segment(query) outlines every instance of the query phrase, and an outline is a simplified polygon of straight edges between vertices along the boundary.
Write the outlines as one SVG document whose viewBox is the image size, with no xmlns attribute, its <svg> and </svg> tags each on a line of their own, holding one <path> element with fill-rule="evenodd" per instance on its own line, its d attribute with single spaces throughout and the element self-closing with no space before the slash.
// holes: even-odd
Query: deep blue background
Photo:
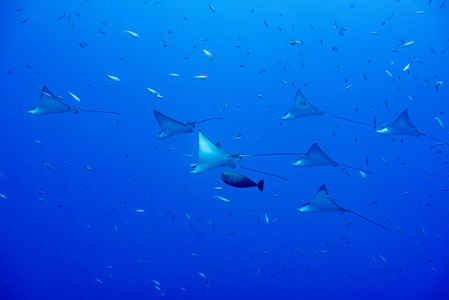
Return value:
<svg viewBox="0 0 449 300">
<path fill-rule="evenodd" d="M 443 1 L 246 1 L 211 1 L 216 11 L 209 9 L 209 1 L 108 1 L 72 1 L 5 1 L 1 2 L 0 61 L 0 193 L 8 198 L 0 200 L 0 293 L 2 299 L 149 299 L 157 297 L 195 299 L 440 299 L 448 297 L 449 201 L 448 150 L 423 137 L 386 137 L 375 134 L 371 128 L 323 116 L 281 122 L 280 117 L 291 108 L 296 90 L 300 88 L 311 103 L 330 113 L 371 123 L 375 117 L 380 124 L 393 122 L 406 107 L 414 123 L 423 132 L 448 142 L 447 128 L 439 127 L 435 115 L 448 125 L 448 52 L 440 53 L 449 46 L 448 3 L 440 9 Z M 225 120 L 198 124 L 207 137 L 233 153 L 304 152 L 317 141 L 326 153 L 339 162 L 371 170 L 366 180 L 351 169 L 349 178 L 339 167 L 295 168 L 289 164 L 297 157 L 246 157 L 241 165 L 289 177 L 288 181 L 237 169 L 255 181 L 265 179 L 265 191 L 237 189 L 218 182 L 223 168 L 196 175 L 188 174 L 197 157 L 196 132 L 158 141 L 159 127 L 152 112 L 154 108 L 183 123 L 218 116 Z M 77 105 L 67 92 L 76 94 L 85 108 L 118 111 L 121 116 L 87 113 L 32 116 L 25 112 L 37 104 L 43 84 L 71 105 Z M 324 182 L 337 203 L 391 228 L 388 232 L 353 215 L 325 214 L 301 215 L 295 209 L 312 198 Z M 165 97 L 158 100 L 145 90 L 146 85 Z M 397 45 L 401 39 L 415 43 L 402 49 Z M 74 27 L 57 17 L 68 13 Z M 136 39 L 123 32 L 123 27 L 140 34 Z M 209 50 L 216 58 L 210 62 L 201 49 Z M 303 45 L 288 45 L 290 39 L 301 40 Z M 439 80 L 444 81 L 439 93 L 433 88 Z M 105 74 L 120 77 L 120 82 L 110 81 Z M 220 202 L 214 195 L 229 198 L 231 203 Z M 333 25 L 347 28 L 343 37 Z M 207 74 L 208 80 L 195 80 L 193 76 Z M 266 211 L 270 220 L 279 219 L 270 225 L 265 222 Z M 409 72 L 402 71 L 409 61 L 413 60 Z M 398 80 L 391 80 L 384 70 L 389 70 Z M 53 171 L 44 167 L 44 160 L 53 165 Z M 169 77 L 168 73 L 179 73 L 179 78 Z M 152 279 L 161 283 L 158 292 Z M 222 185 L 221 192 L 211 189 Z M 314 250 L 328 253 L 315 255 Z"/>
</svg>

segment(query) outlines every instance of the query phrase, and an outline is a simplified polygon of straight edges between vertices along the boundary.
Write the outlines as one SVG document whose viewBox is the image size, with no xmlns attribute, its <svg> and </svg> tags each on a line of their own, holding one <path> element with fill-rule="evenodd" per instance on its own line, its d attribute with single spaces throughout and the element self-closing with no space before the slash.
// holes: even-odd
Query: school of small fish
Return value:
<svg viewBox="0 0 449 300">
<path fill-rule="evenodd" d="M 232 41 L 232 48 L 244 51 L 244 55 L 229 56 L 226 51 L 217 47 L 205 37 L 196 37 L 186 49 L 182 49 L 182 57 L 172 59 L 189 65 L 193 59 L 197 59 L 203 63 L 200 68 L 190 69 L 179 66 L 175 69 L 174 64 L 170 64 L 161 76 L 164 80 L 169 81 L 175 89 L 184 89 L 188 86 L 193 86 L 198 92 L 198 97 L 205 97 L 202 85 L 214 88 L 224 95 L 208 95 L 210 103 L 204 103 L 204 111 L 196 110 L 199 114 L 209 110 L 212 115 L 219 115 L 198 121 L 188 121 L 183 119 L 186 123 L 173 119 L 169 116 L 182 116 L 183 110 L 190 112 L 191 100 L 187 98 L 183 100 L 185 105 L 180 109 L 170 104 L 176 94 L 171 90 L 158 78 L 154 76 L 149 76 L 135 89 L 142 92 L 142 99 L 146 99 L 144 111 L 152 111 L 150 120 L 139 120 L 141 114 L 132 117 L 134 121 L 148 128 L 148 123 L 152 122 L 149 136 L 142 137 L 142 144 L 146 143 L 145 139 L 152 138 L 159 142 L 154 150 L 162 157 L 169 155 L 172 164 L 176 165 L 181 159 L 183 165 L 173 169 L 175 181 L 190 165 L 193 169 L 191 174 L 199 174 L 206 170 L 218 168 L 221 174 L 214 173 L 204 174 L 176 184 L 173 190 L 180 188 L 186 199 L 178 199 L 184 201 L 189 201 L 189 194 L 198 192 L 202 199 L 208 198 L 203 203 L 210 203 L 211 207 L 220 207 L 227 217 L 236 219 L 235 215 L 242 216 L 234 210 L 236 203 L 246 201 L 258 201 L 260 194 L 269 196 L 280 205 L 284 205 L 282 193 L 287 194 L 291 192 L 277 189 L 279 178 L 288 179 L 276 174 L 279 170 L 273 168 L 278 166 L 281 173 L 289 165 L 297 168 L 299 176 L 303 176 L 303 187 L 291 186 L 292 190 L 296 191 L 300 194 L 288 204 L 295 203 L 300 204 L 300 198 L 307 197 L 312 201 L 313 195 L 309 192 L 307 180 L 307 170 L 300 170 L 305 167 L 328 166 L 336 167 L 344 171 L 345 177 L 340 181 L 356 182 L 370 189 L 377 189 L 372 176 L 384 176 L 391 179 L 389 173 L 391 169 L 397 170 L 402 166 L 413 163 L 399 156 L 398 148 L 394 148 L 396 152 L 385 151 L 383 147 L 392 141 L 395 146 L 405 144 L 411 139 L 421 137 L 420 142 L 424 144 L 439 157 L 446 157 L 441 165 L 445 166 L 449 165 L 448 150 L 449 136 L 444 123 L 448 122 L 445 108 L 449 107 L 446 101 L 444 108 L 437 104 L 433 104 L 435 108 L 433 115 L 424 117 L 415 108 L 415 103 L 419 101 L 435 101 L 431 98 L 446 93 L 447 85 L 444 78 L 447 74 L 434 74 L 426 76 L 420 74 L 424 60 L 407 52 L 415 47 L 421 47 L 440 59 L 448 61 L 446 52 L 449 48 L 449 39 L 445 38 L 444 43 L 433 46 L 414 37 L 412 32 L 407 39 L 399 36 L 393 44 L 383 46 L 390 54 L 393 60 L 386 62 L 367 62 L 372 71 L 361 71 L 358 80 L 350 71 L 343 82 L 326 83 L 320 82 L 309 82 L 303 80 L 303 86 L 299 90 L 299 84 L 287 78 L 277 78 L 276 83 L 270 82 L 271 87 L 264 89 L 262 85 L 258 90 L 248 86 L 249 91 L 243 91 L 238 82 L 243 81 L 245 76 L 258 76 L 262 78 L 271 71 L 260 63 L 259 70 L 254 73 L 246 73 L 249 68 L 254 66 L 257 62 L 250 53 L 251 47 L 245 44 L 245 38 L 239 35 L 237 39 Z M 263 127 L 265 122 L 277 127 L 272 131 L 282 137 L 282 131 L 297 127 L 315 123 L 306 117 L 314 116 L 325 124 L 329 124 L 329 117 L 334 118 L 334 125 L 323 125 L 320 129 L 320 134 L 335 137 L 341 132 L 354 130 L 354 138 L 355 144 L 366 135 L 373 133 L 385 136 L 393 136 L 390 140 L 376 136 L 378 145 L 372 145 L 380 148 L 376 156 L 362 154 L 364 163 L 367 169 L 374 165 L 380 166 L 385 170 L 385 174 L 372 174 L 371 171 L 341 163 L 330 158 L 326 153 L 332 151 L 332 139 L 328 139 L 329 143 L 319 146 L 316 141 L 309 149 L 300 149 L 301 155 L 297 154 L 295 161 L 276 163 L 277 158 L 266 158 L 275 163 L 261 165 L 263 171 L 246 167 L 245 163 L 250 162 L 252 156 L 270 156 L 295 155 L 295 153 L 279 153 L 257 154 L 257 145 L 265 143 L 269 138 L 262 135 L 252 136 L 243 131 L 242 127 L 253 126 L 242 121 L 245 117 L 238 111 L 249 105 L 262 105 L 269 110 L 271 119 L 260 117 L 258 126 Z M 323 37 L 318 41 L 313 42 L 301 37 L 300 31 L 296 31 L 296 36 L 282 40 L 283 51 L 292 51 L 297 59 L 294 67 L 288 60 L 279 59 L 278 64 L 285 74 L 289 72 L 305 72 L 315 62 L 309 61 L 307 53 L 314 50 L 307 45 L 314 42 L 329 56 L 341 56 L 349 51 L 343 40 L 351 38 L 355 29 L 336 21 L 329 25 L 335 37 Z M 369 98 L 360 87 L 363 81 L 368 83 L 372 77 L 380 78 L 387 89 L 397 90 L 396 95 L 400 94 L 402 99 L 369 99 L 367 104 L 363 99 L 355 104 L 355 112 L 367 117 L 375 121 L 364 122 L 332 114 L 322 110 L 309 102 L 309 97 L 314 102 L 321 102 L 314 94 L 314 90 L 327 89 L 323 86 L 327 84 L 333 88 L 328 88 L 339 100 L 344 99 L 339 93 L 354 97 Z M 393 234 L 397 235 L 396 239 L 400 241 L 411 251 L 415 251 L 419 260 L 422 256 L 428 259 L 429 270 L 437 274 L 436 262 L 426 256 L 427 243 L 431 238 L 433 243 L 437 244 L 445 237 L 432 230 L 427 229 L 421 224 L 413 224 L 416 228 L 410 230 L 410 224 L 394 224 L 394 215 L 378 211 L 382 205 L 376 204 L 388 202 L 382 199 L 365 202 L 373 214 L 384 214 L 384 222 L 396 228 L 391 232 L 381 233 L 387 236 Z M 70 100 L 54 95 L 44 86 L 40 98 L 46 98 L 30 111 L 32 115 L 42 115 L 48 113 L 72 112 L 76 114 L 80 111 L 113 113 L 118 115 L 120 113 L 84 109 L 78 106 L 70 106 L 64 102 L 74 101 L 78 105 L 89 103 L 89 96 L 84 90 L 68 85 L 55 87 L 53 91 L 65 91 L 69 96 Z M 128 220 L 120 224 L 111 224 L 108 228 L 118 235 L 125 234 L 133 221 L 148 218 L 153 222 L 170 220 L 173 224 L 177 224 L 176 213 L 171 211 L 159 211 L 150 205 L 134 205 L 132 196 L 124 196 L 121 200 L 108 207 L 108 211 L 113 212 L 121 210 L 127 213 Z M 192 233 L 199 239 L 219 232 L 223 239 L 232 243 L 232 239 L 239 238 L 246 229 L 242 228 L 223 225 L 224 221 L 217 218 L 196 216 L 186 212 L 182 218 L 182 228 L 186 229 L 186 235 Z M 133 26 L 129 24 L 116 28 L 108 26 L 106 22 L 101 22 L 100 28 L 95 33 L 104 39 L 117 32 L 121 41 L 131 48 L 145 47 L 148 52 L 148 46 L 144 46 L 151 37 L 146 29 L 137 25 Z M 349 240 L 341 235 L 330 241 L 324 241 L 322 245 L 308 246 L 304 245 L 293 248 L 290 252 L 297 256 L 305 254 L 308 258 L 317 260 L 335 254 L 337 248 L 357 243 L 355 236 Z M 51 156 L 51 148 L 57 148 L 58 141 L 49 142 L 40 137 L 36 136 L 29 142 L 41 151 L 47 151 L 48 155 L 44 160 L 38 160 L 34 157 L 28 159 L 29 163 L 45 171 L 45 175 L 58 172 L 65 167 L 65 163 Z M 274 231 L 283 222 L 283 218 L 269 207 L 269 209 L 251 209 L 250 215 L 252 221 L 257 224 L 263 224 Z M 124 71 L 125 67 L 102 71 L 101 76 L 105 88 L 114 88 L 118 85 L 125 85 L 127 89 L 132 85 L 129 73 Z M 173 229 L 159 228 L 152 223 L 153 227 L 145 231 L 143 239 L 154 236 L 163 243 L 175 248 L 176 242 L 183 238 L 174 233 L 173 225 L 166 227 Z M 190 289 L 187 282 L 179 282 L 176 291 L 169 291 L 164 287 L 169 284 L 159 279 L 153 270 L 147 281 L 161 297 L 169 295 L 188 293 Z M 372 40 L 394 31 L 395 15 L 393 11 L 389 16 L 379 22 L 379 26 L 366 33 Z M 217 283 L 217 274 L 213 274 L 210 270 L 195 269 L 190 271 L 193 279 L 207 289 L 213 288 Z M 113 280 L 113 274 L 118 272 L 110 262 L 104 268 L 106 273 L 98 272 L 91 275 L 90 282 L 99 288 L 103 288 Z M 236 78 L 229 78 L 225 85 L 218 79 L 216 64 L 231 58 L 234 59 L 227 63 L 235 66 Z M 98 175 L 103 167 L 93 156 L 90 161 L 83 161 L 78 169 L 83 171 L 81 181 Z M 283 14 L 279 14 L 278 19 L 265 19 L 262 15 L 258 25 L 266 31 L 276 31 L 282 34 L 285 28 L 281 26 Z M 78 30 L 78 25 L 83 19 L 79 13 L 75 14 L 63 13 L 56 21 L 64 20 L 65 26 L 74 31 Z M 393 263 L 388 254 L 370 253 L 365 259 L 379 267 L 384 264 L 385 268 Z M 276 252 L 276 249 L 261 248 L 253 251 L 249 255 L 250 259 L 259 262 Z M 223 4 L 216 1 L 210 2 L 206 1 L 205 10 L 216 18 L 220 18 Z M 401 194 L 395 195 L 402 207 L 409 207 L 416 204 L 410 196 L 411 192 L 403 188 Z M 205 255 L 201 248 L 196 247 L 189 250 L 185 255 L 185 259 L 195 262 L 202 260 Z M 164 37 L 159 38 L 160 47 L 170 49 L 170 44 L 177 34 L 176 29 L 169 29 Z M 410 92 L 406 85 L 402 83 L 406 77 L 415 76 L 415 84 L 423 88 L 423 94 Z M 78 224 L 84 231 L 95 232 L 103 225 L 99 224 L 93 218 Z M 181 146 L 177 147 L 162 141 L 175 135 L 194 132 L 195 133 L 185 137 L 185 143 L 175 144 Z M 253 142 L 250 154 L 238 154 L 232 151 L 228 153 L 226 149 L 243 149 L 242 142 L 251 138 Z M 219 131 L 221 135 L 207 134 L 208 138 L 202 132 L 216 132 L 214 125 L 205 125 L 198 131 L 198 124 L 210 120 L 223 120 L 216 122 L 218 127 L 227 128 Z M 45 194 L 48 188 L 40 187 L 35 187 L 41 206 L 53 201 Z M 381 126 L 377 125 L 377 116 L 369 112 L 378 107 L 383 107 L 386 117 L 378 117 L 384 121 L 390 122 Z M 344 220 L 337 225 L 333 225 L 346 233 L 356 225 L 356 221 Z M 265 276 L 265 270 L 262 263 L 250 271 L 252 279 Z M 288 98 L 284 99 L 275 94 L 272 90 L 290 86 L 294 89 L 288 91 Z M 149 181 L 144 176 L 159 176 L 148 174 L 135 174 L 128 176 L 136 185 L 141 181 Z M 117 58 L 124 66 L 131 65 L 136 66 L 133 61 L 135 57 L 128 57 L 124 54 Z M 416 10 L 409 12 L 415 18 L 424 18 L 430 15 L 430 10 Z M 305 262 L 304 273 L 313 274 L 318 268 L 315 263 Z M 86 48 L 94 48 L 93 41 L 86 43 L 77 41 L 78 50 L 87 51 Z M 341 276 L 348 278 L 356 277 L 357 271 L 354 268 L 342 271 Z M 16 201 L 9 190 L 4 194 L 0 193 L 0 201 Z M 68 163 L 77 164 L 77 150 L 70 149 Z M 152 264 L 147 256 L 134 262 L 139 267 Z M 137 151 L 132 149 L 126 149 L 125 157 L 130 161 L 134 160 Z M 342 59 L 342 63 L 335 66 L 336 72 L 344 72 L 349 63 Z M 432 210 L 434 207 L 430 199 L 421 200 L 423 208 Z M 436 165 L 431 169 L 425 171 L 426 179 L 430 180 L 435 174 Z M 414 124 L 411 120 L 417 120 L 417 124 L 428 124 L 425 133 L 421 131 Z M 204 187 L 199 184 L 204 177 L 213 181 L 210 186 Z M 119 94 L 123 102 L 134 103 L 134 99 L 129 99 L 125 95 Z M 238 96 L 238 91 L 243 92 L 248 99 L 229 99 Z M 181 16 L 184 25 L 189 27 L 190 17 Z M 354 154 L 354 158 L 368 150 L 357 146 L 358 153 Z M 123 119 L 118 117 L 112 117 L 113 122 L 119 126 Z M 255 8 L 245 13 L 253 16 L 257 15 L 257 9 Z M 391 278 L 399 275 L 403 269 L 392 271 Z M 446 9 L 444 0 L 436 7 L 440 10 Z M 151 52 L 145 54 L 145 59 L 163 59 L 151 56 Z M 321 101 L 323 107 L 333 107 L 331 102 Z M 225 274 L 226 268 L 224 264 L 216 273 Z M 276 148 L 276 141 L 271 140 L 273 151 L 283 151 Z M 166 5 L 165 1 L 153 1 L 154 7 L 159 4 Z M 166 109 L 168 116 L 158 111 L 160 106 Z M 310 24 L 305 30 L 315 31 L 315 25 Z M 120 188 L 120 184 L 111 183 L 111 189 Z M 120 112 L 121 116 L 131 113 L 125 110 Z M 366 89 L 380 89 L 385 87 L 374 86 Z M 345 121 L 352 122 L 354 127 L 348 127 Z M 356 171 L 358 175 L 352 178 L 351 170 Z M 350 4 L 349 9 L 356 9 L 357 5 Z M 84 85 L 90 88 L 91 84 L 85 80 Z M 186 147 L 194 145 L 197 140 L 198 148 Z M 191 157 L 196 157 L 197 161 L 192 164 Z M 449 191 L 449 187 L 444 190 L 446 198 Z M 103 101 L 104 106 L 115 105 Z M 234 172 L 229 172 L 223 168 L 232 168 Z M 217 153 L 215 158 L 211 158 L 210 153 Z M 391 199 L 391 195 L 386 194 L 384 199 Z M 237 191 L 244 197 L 235 197 Z M 150 202 L 156 201 L 151 193 Z M 160 149 L 164 149 L 168 153 L 161 154 Z M 23 19 L 22 24 L 29 23 L 27 19 Z M 234 193 L 229 198 L 224 193 Z M 92 187 L 84 185 L 83 188 L 87 190 Z M 394 114 L 385 112 L 395 109 Z M 158 136 L 155 128 L 161 129 Z M 163 160 L 156 155 L 154 160 Z M 292 141 L 292 147 L 297 147 L 296 143 Z M 293 103 L 293 108 L 285 114 Z M 110 160 L 108 164 L 114 164 L 114 160 Z M 344 279 L 336 278 L 337 283 Z M 150 6 L 146 0 L 143 5 Z M 239 71 L 245 74 L 242 78 Z M 349 196 L 354 200 L 357 196 Z M 314 190 L 319 186 L 309 188 Z M 165 191 L 169 196 L 171 191 Z M 349 103 L 342 106 L 347 108 Z M 382 189 L 386 184 L 381 183 Z M 267 166 L 273 169 L 266 170 Z M 302 91 L 307 88 L 307 93 Z M 441 169 L 436 171 L 441 174 Z M 48 99 L 54 101 L 54 105 Z M 345 109 L 349 115 L 349 109 Z M 119 177 L 123 179 L 123 173 Z M 222 148 L 221 143 L 226 146 Z M 268 176 L 278 177 L 277 179 Z"/>
</svg>

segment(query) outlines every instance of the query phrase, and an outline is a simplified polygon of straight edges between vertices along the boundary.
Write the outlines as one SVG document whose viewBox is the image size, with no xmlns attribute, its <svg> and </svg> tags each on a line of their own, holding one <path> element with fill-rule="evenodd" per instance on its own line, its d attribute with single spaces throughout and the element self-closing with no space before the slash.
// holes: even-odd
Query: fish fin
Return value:
<svg viewBox="0 0 449 300">
<path fill-rule="evenodd" d="M 260 180 L 257 185 L 258 189 L 261 191 L 263 191 L 264 185 L 264 180 Z"/>
</svg>

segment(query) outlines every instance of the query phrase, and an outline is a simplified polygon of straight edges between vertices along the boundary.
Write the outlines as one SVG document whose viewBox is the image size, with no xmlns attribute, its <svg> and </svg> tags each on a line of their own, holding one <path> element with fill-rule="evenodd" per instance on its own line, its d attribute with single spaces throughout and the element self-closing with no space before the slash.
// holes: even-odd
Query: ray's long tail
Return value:
<svg viewBox="0 0 449 300">
<path fill-rule="evenodd" d="M 384 229 L 389 231 L 390 230 L 386 227 L 378 223 L 363 216 L 351 210 L 344 209 L 344 212 L 349 212 L 354 214 L 366 220 L 383 228 Z"/>
<path fill-rule="evenodd" d="M 360 124 L 370 126 L 372 126 L 372 124 L 367 123 L 355 120 L 349 119 L 334 115 L 327 113 L 327 115 L 328 115 L 335 118 L 351 122 Z"/>
<path fill-rule="evenodd" d="M 306 153 L 271 153 L 267 154 L 241 154 L 239 155 L 243 157 L 247 157 L 268 156 L 272 156 L 289 155 L 306 155 Z"/>
<path fill-rule="evenodd" d="M 261 171 L 245 167 L 238 165 L 237 166 L 243 169 L 259 173 L 272 176 L 277 177 L 284 180 L 288 180 L 288 178 L 283 177 L 279 175 L 274 174 Z"/>
<path fill-rule="evenodd" d="M 420 134 L 430 139 L 445 145 L 449 145 L 449 144 L 442 141 L 438 139 L 432 137 L 426 134 L 422 133 Z"/>
<path fill-rule="evenodd" d="M 196 124 L 204 122 L 211 120 L 223 120 L 223 118 L 209 118 L 199 121 L 191 122 L 194 124 Z"/>
<path fill-rule="evenodd" d="M 79 107 L 76 109 L 83 111 L 89 112 L 100 113 L 104 113 L 115 114 L 120 115 L 120 113 L 107 111 L 92 110 L 84 109 L 80 107 Z"/>
<path fill-rule="evenodd" d="M 366 170 L 351 166 L 343 164 L 337 163 L 340 165 L 346 168 L 348 168 L 356 170 L 361 171 L 368 174 L 372 174 L 372 172 Z"/>
</svg>

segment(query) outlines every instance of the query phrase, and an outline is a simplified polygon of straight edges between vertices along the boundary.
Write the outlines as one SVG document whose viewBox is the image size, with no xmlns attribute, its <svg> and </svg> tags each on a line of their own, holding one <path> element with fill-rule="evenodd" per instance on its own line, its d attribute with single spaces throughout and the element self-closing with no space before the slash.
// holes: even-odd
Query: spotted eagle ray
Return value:
<svg viewBox="0 0 449 300">
<path fill-rule="evenodd" d="M 286 120 L 292 120 L 296 118 L 300 118 L 305 117 L 316 115 L 327 115 L 339 119 L 364 125 L 371 126 L 371 124 L 363 122 L 345 118 L 330 114 L 319 109 L 313 105 L 305 98 L 300 89 L 298 89 L 295 98 L 294 104 L 292 108 L 289 112 L 285 113 L 281 119 Z"/>
<path fill-rule="evenodd" d="M 349 166 L 335 161 L 325 154 L 316 142 L 309 149 L 305 155 L 291 163 L 293 166 L 300 167 L 328 166 L 334 166 L 332 167 L 340 166 L 353 169 L 367 173 L 371 173 L 371 172 L 355 167 Z"/>
<path fill-rule="evenodd" d="M 326 188 L 325 184 L 323 184 L 318 191 L 315 196 L 312 202 L 306 203 L 297 208 L 297 211 L 306 214 L 322 212 L 334 212 L 343 213 L 347 212 L 352 213 L 364 219 L 385 229 L 390 230 L 384 226 L 361 215 L 351 210 L 346 209 L 337 205 L 332 197 L 330 197 Z"/>
<path fill-rule="evenodd" d="M 189 122 L 186 124 L 182 123 L 167 116 L 156 110 L 154 110 L 154 114 L 158 123 L 160 124 L 161 130 L 159 133 L 159 139 L 166 139 L 172 136 L 177 134 L 188 133 L 193 132 L 196 124 L 204 122 L 211 120 L 222 120 L 222 118 L 210 118 L 203 120 L 199 121 Z"/>
<path fill-rule="evenodd" d="M 394 123 L 385 125 L 380 128 L 381 129 L 376 129 L 376 119 L 374 122 L 374 126 L 375 132 L 384 135 L 408 135 L 420 137 L 418 136 L 424 136 L 428 138 L 443 144 L 448 145 L 448 144 L 419 131 L 416 126 L 412 123 L 409 116 L 408 109 L 405 109 L 399 116 Z"/>
<path fill-rule="evenodd" d="M 232 154 L 226 151 L 222 150 L 218 143 L 214 145 L 201 131 L 198 131 L 198 147 L 199 151 L 198 160 L 196 163 L 192 164 L 193 170 L 189 173 L 195 174 L 199 174 L 211 169 L 221 167 L 227 167 L 232 168 L 239 167 L 248 170 L 276 177 L 286 180 L 289 180 L 281 176 L 256 170 L 244 167 L 235 163 L 241 161 L 244 156 L 262 156 L 277 155 L 275 154 L 267 154 L 253 155 L 245 154 L 241 155 L 236 153 Z M 278 155 L 283 155 L 283 153 L 279 153 Z"/>
<path fill-rule="evenodd" d="M 82 111 L 102 113 L 120 114 L 116 112 L 103 111 L 91 110 L 84 109 L 80 107 L 70 106 L 61 101 L 58 97 L 53 94 L 45 85 L 41 91 L 40 100 L 37 106 L 31 108 L 27 113 L 35 115 L 42 115 L 49 114 L 62 113 L 67 112 L 78 113 L 78 111 Z"/>
</svg>

